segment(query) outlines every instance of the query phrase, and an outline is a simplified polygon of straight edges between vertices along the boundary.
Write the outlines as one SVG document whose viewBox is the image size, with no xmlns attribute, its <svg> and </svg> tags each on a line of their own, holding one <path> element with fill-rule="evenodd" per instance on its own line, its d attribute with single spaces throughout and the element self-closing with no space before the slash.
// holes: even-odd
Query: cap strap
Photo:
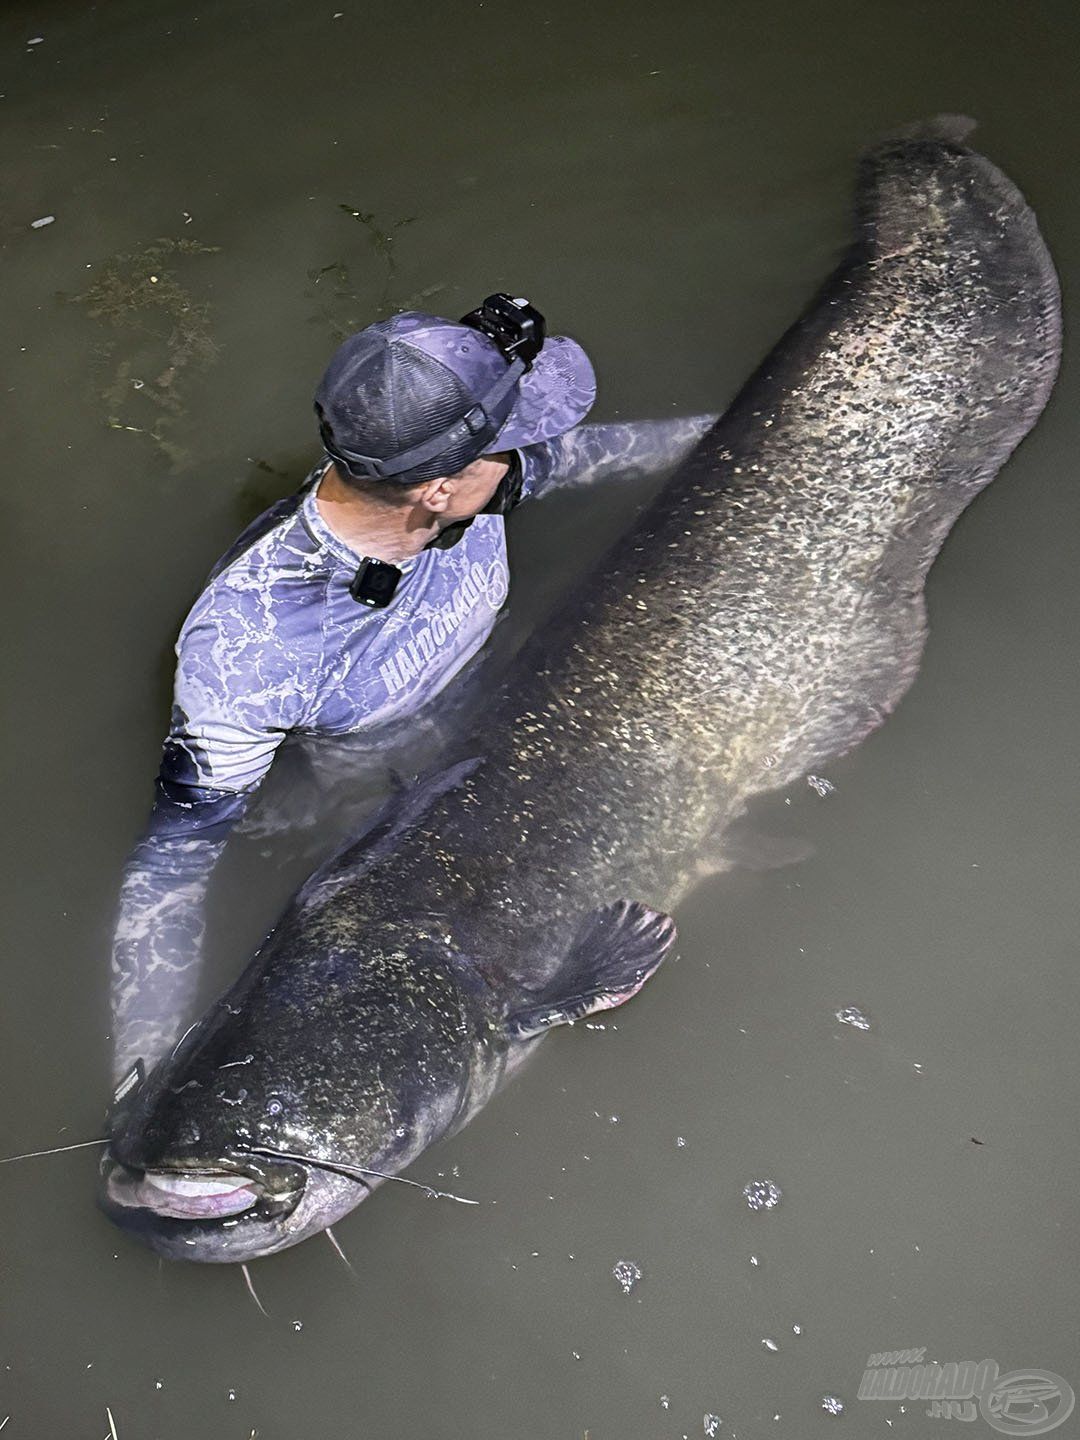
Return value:
<svg viewBox="0 0 1080 1440">
<path fill-rule="evenodd" d="M 351 471 L 355 465 L 361 467 L 368 478 L 388 478 L 408 471 L 439 456 L 462 440 L 488 432 L 487 438 L 493 437 L 501 427 L 501 423 L 492 418 L 492 413 L 517 384 L 528 366 L 520 358 L 512 361 L 507 370 L 467 412 L 461 419 L 435 436 L 397 455 L 383 459 L 363 455 L 335 444 L 335 449 L 326 448 L 334 458 L 342 460 Z"/>
</svg>

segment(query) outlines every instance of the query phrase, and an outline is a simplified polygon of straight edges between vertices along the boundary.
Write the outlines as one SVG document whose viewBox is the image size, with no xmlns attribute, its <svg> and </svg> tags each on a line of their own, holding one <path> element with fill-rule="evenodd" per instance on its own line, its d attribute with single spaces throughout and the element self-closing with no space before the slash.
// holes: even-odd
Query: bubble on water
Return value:
<svg viewBox="0 0 1080 1440">
<path fill-rule="evenodd" d="M 824 798 L 835 791 L 835 785 L 824 777 L 815 775 L 807 775 L 807 784 L 819 797 Z"/>
<path fill-rule="evenodd" d="M 839 1396 L 829 1394 L 822 1397 L 821 1402 L 821 1408 L 826 1413 L 835 1416 L 839 1416 L 844 1412 L 845 1406 L 843 1401 Z"/>
<path fill-rule="evenodd" d="M 750 1209 L 754 1211 L 772 1210 L 779 1204 L 782 1197 L 782 1191 L 774 1182 L 767 1180 L 753 1180 L 745 1185 L 742 1192 Z"/>
<path fill-rule="evenodd" d="M 628 1260 L 619 1260 L 613 1268 L 612 1274 L 619 1284 L 625 1294 L 629 1295 L 636 1284 L 642 1277 L 642 1270 L 635 1262 Z"/>
<path fill-rule="evenodd" d="M 717 1415 L 708 1413 L 703 1416 L 703 1427 L 705 1436 L 712 1440 L 717 1435 L 723 1420 Z"/>
<path fill-rule="evenodd" d="M 872 1027 L 872 1023 L 869 1017 L 856 1006 L 845 1006 L 835 1011 L 835 1018 L 841 1023 L 862 1031 L 869 1031 Z"/>
<path fill-rule="evenodd" d="M 659 1398 L 660 1407 L 666 1410 L 670 1408 L 670 1397 L 663 1393 Z"/>
<path fill-rule="evenodd" d="M 771 1353 L 777 1353 L 780 1347 L 777 1341 L 770 1337 L 764 1337 L 761 1342 L 763 1347 Z"/>
<path fill-rule="evenodd" d="M 302 1331 L 303 1327 L 303 1322 L 299 1320 L 294 1320 L 292 1323 L 292 1327 L 293 1331 L 298 1333 Z"/>
</svg>

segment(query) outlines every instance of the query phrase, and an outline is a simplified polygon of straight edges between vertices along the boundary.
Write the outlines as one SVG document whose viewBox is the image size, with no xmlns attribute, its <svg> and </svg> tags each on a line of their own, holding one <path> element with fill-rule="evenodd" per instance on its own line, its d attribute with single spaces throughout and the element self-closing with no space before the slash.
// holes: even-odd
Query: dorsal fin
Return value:
<svg viewBox="0 0 1080 1440">
<path fill-rule="evenodd" d="M 313 873 L 297 895 L 297 904 L 303 904 L 317 897 L 321 900 L 333 895 L 341 885 L 374 867 L 392 851 L 402 836 L 415 826 L 442 796 L 461 785 L 482 763 L 481 757 L 473 757 L 442 770 L 432 771 L 420 777 L 413 786 L 403 786 L 398 779 L 395 792 L 364 825 L 360 833 L 351 835 L 337 851 Z"/>
</svg>

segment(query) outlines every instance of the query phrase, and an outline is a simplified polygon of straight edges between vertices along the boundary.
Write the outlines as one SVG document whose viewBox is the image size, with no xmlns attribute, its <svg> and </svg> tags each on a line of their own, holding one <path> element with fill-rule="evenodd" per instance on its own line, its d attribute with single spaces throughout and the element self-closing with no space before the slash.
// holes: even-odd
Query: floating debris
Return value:
<svg viewBox="0 0 1080 1440">
<path fill-rule="evenodd" d="M 231 1388 L 226 1391 L 226 1399 L 230 1402 L 235 1402 L 237 1399 L 237 1391 Z"/>
<path fill-rule="evenodd" d="M 767 1180 L 753 1180 L 743 1187 L 743 1194 L 749 1208 L 753 1211 L 771 1210 L 777 1207 L 782 1197 L 782 1191 L 774 1182 Z"/>
<path fill-rule="evenodd" d="M 659 1397 L 659 1401 L 661 1408 L 666 1410 L 670 1408 L 670 1396 L 663 1394 Z"/>
<path fill-rule="evenodd" d="M 619 1260 L 613 1268 L 612 1274 L 621 1287 L 624 1293 L 629 1295 L 636 1284 L 642 1277 L 642 1270 L 635 1262 L 627 1260 Z"/>
<path fill-rule="evenodd" d="M 703 1428 L 705 1436 L 711 1440 L 717 1436 L 719 1429 L 722 1424 L 721 1418 L 714 1414 L 708 1413 L 703 1416 Z"/>
<path fill-rule="evenodd" d="M 44 43 L 44 36 L 36 36 L 27 40 L 26 44 L 29 46 L 35 46 Z"/>
<path fill-rule="evenodd" d="M 751 1254 L 750 1258 L 750 1262 L 751 1266 L 758 1267 L 760 1266 L 760 1261 L 759 1257 L 755 1254 Z"/>
<path fill-rule="evenodd" d="M 302 1331 L 303 1327 L 303 1322 L 299 1320 L 294 1320 L 292 1323 L 292 1327 L 293 1331 L 298 1333 Z"/>
<path fill-rule="evenodd" d="M 835 785 L 824 777 L 815 775 L 807 775 L 807 784 L 819 797 L 824 798 L 835 791 Z"/>
<path fill-rule="evenodd" d="M 839 1416 L 844 1412 L 845 1406 L 844 1402 L 840 1397 L 830 1394 L 822 1397 L 821 1402 L 821 1409 L 826 1413 L 835 1416 Z"/>
<path fill-rule="evenodd" d="M 676 1144 L 677 1148 L 685 1148 L 687 1143 L 685 1137 L 680 1135 L 676 1137 Z"/>
<path fill-rule="evenodd" d="M 794 1323 L 792 1326 L 792 1330 L 793 1334 L 797 1335 L 801 1335 L 803 1332 L 803 1326 L 799 1323 Z"/>
<path fill-rule="evenodd" d="M 57 218 L 53 215 L 46 215 L 30 222 L 30 228 L 37 229 L 45 227 L 54 223 Z"/>
<path fill-rule="evenodd" d="M 162 1379 L 156 1379 L 154 1383 L 155 1389 L 161 1391 L 164 1387 L 164 1383 Z"/>
<path fill-rule="evenodd" d="M 770 1337 L 764 1337 L 761 1342 L 762 1346 L 771 1353 L 777 1353 L 780 1347 L 777 1341 Z"/>
<path fill-rule="evenodd" d="M 835 1018 L 841 1023 L 861 1031 L 869 1031 L 872 1027 L 872 1023 L 869 1017 L 856 1006 L 845 1006 L 835 1011 Z"/>
</svg>

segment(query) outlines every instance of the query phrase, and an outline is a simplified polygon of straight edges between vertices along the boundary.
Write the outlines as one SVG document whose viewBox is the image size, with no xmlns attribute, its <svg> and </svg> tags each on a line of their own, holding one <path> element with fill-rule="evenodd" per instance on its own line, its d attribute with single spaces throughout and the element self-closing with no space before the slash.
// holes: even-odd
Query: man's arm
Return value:
<svg viewBox="0 0 1080 1440">
<path fill-rule="evenodd" d="M 616 475 L 627 477 L 654 473 L 677 465 L 716 421 L 718 415 L 703 415 L 659 420 L 579 425 L 553 440 L 522 448 L 523 498 L 538 497 L 559 486 L 587 484 Z"/>
<path fill-rule="evenodd" d="M 148 1070 L 166 1052 L 183 1025 L 188 1024 L 201 970 L 206 895 L 211 875 L 228 837 L 269 767 L 279 743 L 296 722 L 306 688 L 310 690 L 318 660 L 305 677 L 298 673 L 298 660 L 279 643 L 274 625 L 257 626 L 233 599 L 207 591 L 197 604 L 180 635 L 172 723 L 164 749 L 149 826 L 127 860 L 122 881 L 112 954 L 111 987 L 113 1074 L 119 1080 L 139 1058 Z"/>
<path fill-rule="evenodd" d="M 115 1083 L 141 1058 L 147 1070 L 167 1051 L 181 1022 L 192 1010 L 201 966 L 205 900 L 211 874 L 231 829 L 241 816 L 251 792 L 218 792 L 172 784 L 159 775 L 155 803 L 147 830 L 128 857 L 121 884 L 111 960 L 112 1068 Z"/>
</svg>

